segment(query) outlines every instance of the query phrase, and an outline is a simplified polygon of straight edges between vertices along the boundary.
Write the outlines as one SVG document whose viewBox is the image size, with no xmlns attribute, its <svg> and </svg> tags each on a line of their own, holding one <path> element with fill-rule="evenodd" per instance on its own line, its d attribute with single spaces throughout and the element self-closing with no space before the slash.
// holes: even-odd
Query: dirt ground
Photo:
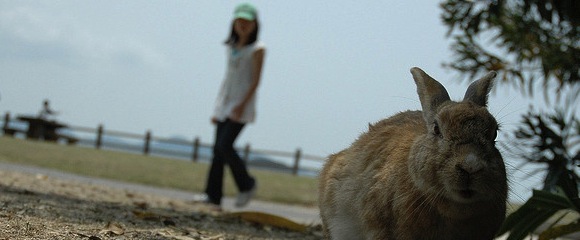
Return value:
<svg viewBox="0 0 580 240">
<path fill-rule="evenodd" d="M 270 226 L 270 225 L 253 223 L 233 217 L 229 213 L 217 211 L 204 204 L 111 188 L 103 186 L 57 179 L 46 176 L 0 170 L 0 240 L 43 239 L 73 239 L 94 240 L 117 239 L 177 239 L 181 240 L 258 239 L 321 239 L 320 226 L 309 226 L 306 232 L 298 232 Z"/>
</svg>

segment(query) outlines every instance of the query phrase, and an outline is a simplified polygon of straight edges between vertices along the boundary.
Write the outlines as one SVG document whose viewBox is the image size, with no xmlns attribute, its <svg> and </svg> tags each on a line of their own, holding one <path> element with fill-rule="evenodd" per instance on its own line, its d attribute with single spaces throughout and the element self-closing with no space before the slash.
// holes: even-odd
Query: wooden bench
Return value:
<svg viewBox="0 0 580 240">
<path fill-rule="evenodd" d="M 28 132 L 25 130 L 15 128 L 3 127 L 2 130 L 4 135 L 7 136 L 13 137 L 18 133 L 20 133 L 26 136 Z M 73 145 L 77 143 L 79 139 L 74 137 L 61 134 L 57 134 L 54 138 L 56 138 L 52 141 L 61 140 L 65 141 L 68 145 Z"/>
</svg>

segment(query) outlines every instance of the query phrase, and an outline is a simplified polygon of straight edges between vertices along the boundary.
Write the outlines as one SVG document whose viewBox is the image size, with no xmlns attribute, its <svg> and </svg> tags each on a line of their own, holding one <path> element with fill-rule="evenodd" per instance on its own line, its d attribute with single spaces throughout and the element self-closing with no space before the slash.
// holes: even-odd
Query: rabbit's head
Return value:
<svg viewBox="0 0 580 240">
<path fill-rule="evenodd" d="M 414 67 L 411 72 L 416 83 L 426 125 L 426 133 L 414 142 L 409 159 L 409 172 L 416 187 L 430 197 L 466 204 L 487 201 L 504 204 L 507 193 L 507 185 L 505 167 L 502 157 L 495 144 L 499 124 L 487 109 L 487 99 L 496 73 L 492 72 L 471 84 L 467 90 L 463 100 L 459 102 L 451 101 L 447 92 L 443 86 L 420 69 Z"/>
</svg>

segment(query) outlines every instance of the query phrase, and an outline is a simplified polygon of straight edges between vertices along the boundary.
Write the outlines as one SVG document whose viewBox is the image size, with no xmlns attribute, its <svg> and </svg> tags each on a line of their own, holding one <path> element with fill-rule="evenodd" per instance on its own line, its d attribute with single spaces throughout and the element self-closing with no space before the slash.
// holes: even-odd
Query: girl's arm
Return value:
<svg viewBox="0 0 580 240">
<path fill-rule="evenodd" d="M 247 104 L 254 95 L 260 82 L 263 63 L 264 58 L 265 54 L 265 49 L 258 49 L 253 55 L 253 67 L 252 72 L 254 73 L 252 77 L 252 83 L 248 91 L 245 95 L 241 103 L 233 109 L 231 119 L 234 121 L 239 121 L 244 113 L 245 108 Z"/>
</svg>

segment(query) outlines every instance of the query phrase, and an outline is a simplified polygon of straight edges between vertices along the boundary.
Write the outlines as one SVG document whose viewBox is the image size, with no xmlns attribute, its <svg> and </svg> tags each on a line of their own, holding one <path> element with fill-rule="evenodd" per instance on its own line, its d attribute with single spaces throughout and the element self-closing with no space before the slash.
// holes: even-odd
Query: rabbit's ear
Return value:
<svg viewBox="0 0 580 240">
<path fill-rule="evenodd" d="M 450 98 L 444 86 L 434 79 L 428 75 L 422 70 L 414 66 L 411 70 L 414 80 L 417 86 L 417 90 L 420 100 L 423 112 L 423 115 L 428 124 L 432 123 L 438 107 L 443 103 L 450 100 Z"/>
<path fill-rule="evenodd" d="M 480 79 L 472 83 L 468 88 L 466 92 L 464 97 L 464 101 L 471 101 L 481 106 L 486 107 L 487 105 L 488 95 L 493 85 L 494 79 L 497 75 L 495 71 L 491 71 L 491 72 L 487 74 Z"/>
</svg>

